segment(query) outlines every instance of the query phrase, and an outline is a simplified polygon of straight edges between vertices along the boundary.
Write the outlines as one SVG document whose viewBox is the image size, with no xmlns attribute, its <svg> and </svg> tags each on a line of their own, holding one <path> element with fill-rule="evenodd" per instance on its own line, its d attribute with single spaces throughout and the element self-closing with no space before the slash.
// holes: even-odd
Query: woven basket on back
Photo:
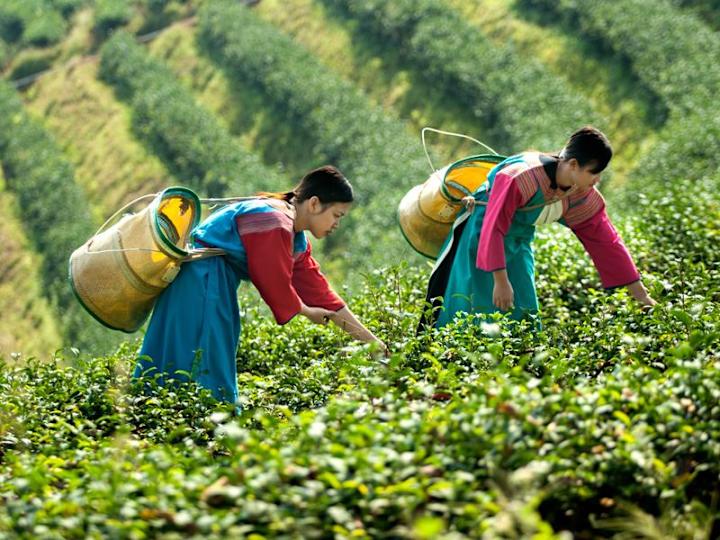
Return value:
<svg viewBox="0 0 720 540">
<path fill-rule="evenodd" d="M 180 265 L 189 255 L 191 250 L 188 245 L 191 231 L 200 222 L 200 201 L 195 193 L 187 188 L 174 187 L 167 189 L 156 195 L 148 206 L 136 214 L 127 214 L 108 229 L 97 233 L 71 255 L 69 265 L 69 277 L 76 296 L 88 312 L 101 323 L 110 328 L 127 332 L 133 332 L 139 329 L 150 313 L 157 297 L 177 275 Z"/>
</svg>

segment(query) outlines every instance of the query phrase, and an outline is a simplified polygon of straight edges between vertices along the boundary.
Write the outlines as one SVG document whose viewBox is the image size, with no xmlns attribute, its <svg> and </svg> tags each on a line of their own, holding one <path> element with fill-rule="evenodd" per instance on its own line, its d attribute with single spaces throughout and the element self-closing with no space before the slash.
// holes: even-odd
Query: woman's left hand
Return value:
<svg viewBox="0 0 720 540">
<path fill-rule="evenodd" d="M 309 319 L 314 323 L 319 324 L 326 325 L 331 318 L 335 313 L 326 309 L 318 307 L 313 307 L 307 306 L 303 304 L 300 313 Z"/>
<path fill-rule="evenodd" d="M 649 295 L 642 281 L 639 280 L 633 283 L 632 283 L 627 286 L 628 290 L 637 301 L 642 304 L 643 308 L 650 308 L 658 303 Z"/>
</svg>

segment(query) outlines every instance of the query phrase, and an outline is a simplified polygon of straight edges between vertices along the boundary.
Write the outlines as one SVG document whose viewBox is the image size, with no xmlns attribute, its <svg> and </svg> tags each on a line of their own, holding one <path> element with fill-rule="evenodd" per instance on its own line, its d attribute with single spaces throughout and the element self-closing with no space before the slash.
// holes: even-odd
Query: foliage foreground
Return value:
<svg viewBox="0 0 720 540">
<path fill-rule="evenodd" d="M 548 302 L 544 313 L 545 329 L 468 318 L 436 332 L 415 336 L 427 271 L 399 267 L 365 276 L 365 289 L 351 304 L 392 346 L 394 353 L 385 366 L 368 347 L 346 342 L 336 329 L 295 321 L 280 329 L 246 298 L 244 333 L 238 360 L 243 411 L 239 416 L 191 384 L 149 389 L 128 380 L 137 345 L 126 345 L 111 357 L 67 360 L 73 353 L 58 353 L 52 362 L 0 363 L 0 534 L 24 538 L 269 537 L 318 538 L 531 538 L 604 537 L 646 529 L 648 537 L 708 538 L 717 515 L 720 462 L 720 368 L 718 315 L 710 303 L 674 308 L 673 292 L 665 293 L 663 306 L 645 314 L 623 294 L 608 295 L 585 287 L 570 321 L 548 326 L 547 320 L 562 320 L 567 304 Z M 560 257 L 573 255 L 571 248 L 554 247 Z M 561 276 L 548 269 L 550 281 Z"/>
</svg>

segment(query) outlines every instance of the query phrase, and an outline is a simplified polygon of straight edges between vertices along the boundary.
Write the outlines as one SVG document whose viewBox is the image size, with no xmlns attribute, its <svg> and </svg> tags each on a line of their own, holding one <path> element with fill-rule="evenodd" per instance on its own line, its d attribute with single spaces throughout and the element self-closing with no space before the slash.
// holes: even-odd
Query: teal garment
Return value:
<svg viewBox="0 0 720 540">
<path fill-rule="evenodd" d="M 164 385 L 167 379 L 181 381 L 194 380 L 201 386 L 210 390 L 218 400 L 236 403 L 238 399 L 236 356 L 241 329 L 237 291 L 241 281 L 250 281 L 246 249 L 238 233 L 237 220 L 239 216 L 260 215 L 277 211 L 262 199 L 252 199 L 231 204 L 213 213 L 194 230 L 192 236 L 197 245 L 223 248 L 225 255 L 183 263 L 177 277 L 158 298 L 139 355 L 133 378 L 156 377 L 159 384 Z M 294 236 L 294 254 L 307 251 L 308 243 L 303 231 Z M 287 249 L 282 245 L 277 249 Z"/>
<path fill-rule="evenodd" d="M 450 265 L 442 306 L 437 315 L 435 326 L 440 327 L 452 321 L 459 312 L 491 314 L 502 311 L 493 305 L 494 278 L 492 273 L 481 270 L 476 267 L 478 245 L 486 211 L 486 205 L 477 204 L 471 214 L 465 210 L 458 216 L 442 249 L 433 273 L 438 272 L 444 266 Z M 538 313 L 538 305 L 534 277 L 534 257 L 531 245 L 535 234 L 535 222 L 544 208 L 540 207 L 527 211 L 517 211 L 506 235 L 504 243 L 507 273 L 514 292 L 514 308 L 510 314 L 511 319 L 520 320 Z M 496 166 L 488 176 L 488 181 L 474 193 L 475 200 L 486 203 L 497 172 L 505 166 L 522 160 L 522 156 L 514 156 Z M 529 207 L 544 203 L 542 190 L 538 189 L 525 206 Z"/>
</svg>

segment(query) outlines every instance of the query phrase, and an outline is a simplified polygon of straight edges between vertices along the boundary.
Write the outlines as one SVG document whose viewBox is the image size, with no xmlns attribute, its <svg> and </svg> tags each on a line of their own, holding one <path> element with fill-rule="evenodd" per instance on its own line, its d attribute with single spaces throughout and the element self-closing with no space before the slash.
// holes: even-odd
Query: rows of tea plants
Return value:
<svg viewBox="0 0 720 540">
<path fill-rule="evenodd" d="M 643 0 L 602 1 L 587 5 L 569 1 L 552 2 L 541 0 L 523 0 L 525 4 L 540 6 L 544 10 L 551 10 L 559 17 L 565 17 L 581 31 L 596 39 L 611 51 L 630 59 L 634 70 L 642 81 L 667 102 L 668 106 L 684 113 L 704 109 L 720 89 L 720 66 L 711 60 L 720 56 L 720 37 L 699 19 L 673 6 L 670 0 L 657 1 Z"/>
<path fill-rule="evenodd" d="M 170 25 L 174 21 L 191 17 L 195 11 L 193 3 L 186 0 L 66 0 L 8 0 L 0 5 L 0 70 L 6 78 L 27 89 L 39 77 L 57 68 L 62 64 L 76 62 L 80 55 L 93 55 L 102 44 L 116 29 L 123 28 L 138 36 L 147 36 Z"/>
<path fill-rule="evenodd" d="M 286 186 L 277 173 L 262 164 L 258 157 L 240 145 L 209 111 L 197 104 L 194 98 L 167 67 L 153 57 L 127 33 L 119 32 L 103 46 L 99 75 L 105 81 L 113 85 L 122 99 L 129 101 L 133 112 L 133 125 L 137 134 L 165 163 L 174 176 L 190 187 L 212 197 L 251 194 L 262 189 L 279 189 Z"/>
<path fill-rule="evenodd" d="M 87 62 L 79 65 L 64 67 L 45 75 L 39 83 L 23 95 L 26 109 L 30 114 L 42 119 L 44 125 L 57 141 L 74 168 L 76 181 L 86 195 L 98 226 L 123 206 L 139 196 L 157 192 L 165 187 L 179 183 L 168 172 L 161 161 L 134 135 L 132 127 L 132 113 L 124 102 L 117 100 L 113 88 L 97 79 L 98 62 Z"/>
<path fill-rule="evenodd" d="M 30 243 L 22 223 L 16 197 L 6 189 L 0 161 L 0 205 L 3 209 L 3 218 L 0 222 L 0 242 L 3 247 L 3 256 L 0 260 L 0 311 L 3 323 L 0 327 L 0 351 L 22 351 L 26 355 L 43 355 L 48 351 L 53 351 L 60 347 L 61 341 L 55 316 L 49 306 L 47 297 L 42 293 L 39 257 L 30 247 Z M 32 336 L 32 340 L 28 343 L 27 336 Z"/>
<path fill-rule="evenodd" d="M 690 538 L 713 525 L 710 502 L 717 491 L 720 459 L 718 313 L 705 314 L 705 327 L 686 334 L 677 330 L 684 323 L 661 308 L 648 315 L 621 300 L 596 297 L 587 311 L 579 310 L 564 329 L 550 326 L 544 334 L 497 324 L 476 325 L 461 321 L 440 331 L 414 338 L 412 329 L 420 314 L 425 272 L 399 267 L 372 274 L 352 306 L 395 350 L 387 366 L 380 365 L 361 347 L 346 342 L 332 329 L 296 321 L 281 329 L 248 305 L 239 359 L 243 414 L 235 418 L 192 385 L 148 390 L 127 380 L 135 350 L 127 347 L 111 357 L 91 359 L 69 368 L 59 361 L 14 368 L 0 363 L 0 418 L 0 531 L 20 535 L 79 537 L 180 535 L 217 538 L 231 535 L 296 536 L 312 538 L 393 536 L 404 538 L 454 534 L 456 538 L 554 536 L 551 530 L 604 534 L 602 519 L 623 514 L 626 503 L 671 521 L 675 537 Z M 596 336 L 573 347 L 562 341 L 563 331 Z M 615 363 L 603 371 L 605 360 Z"/>
<path fill-rule="evenodd" d="M 80 9 L 88 6 L 92 7 L 94 20 L 93 29 L 98 39 L 105 39 L 111 31 L 130 22 L 134 16 L 140 15 L 146 20 L 139 31 L 143 32 L 164 26 L 173 19 L 175 14 L 184 14 L 184 4 L 190 4 L 185 0 L 167 1 L 137 0 L 5 0 L 0 7 L 0 38 L 9 43 L 17 50 L 27 47 L 46 47 L 54 45 L 64 39 L 72 28 L 72 16 Z"/>
<path fill-rule="evenodd" d="M 114 355 L 83 358 L 59 351 L 53 361 L 15 366 L 0 359 L 0 536 L 28 538 L 176 537 L 425 538 L 532 538 L 605 537 L 650 528 L 659 536 L 693 539 L 720 536 L 720 383 L 720 262 L 715 248 L 720 230 L 717 165 L 708 156 L 718 124 L 702 119 L 711 110 L 708 102 L 692 116 L 671 118 L 658 144 L 616 200 L 624 202 L 622 216 L 611 212 L 659 306 L 642 311 L 624 290 L 604 292 L 580 243 L 561 227 L 540 233 L 536 251 L 542 326 L 463 318 L 438 331 L 414 334 L 423 306 L 427 269 L 383 266 L 368 274 L 349 305 L 393 350 L 387 364 L 331 326 L 314 326 L 301 319 L 279 328 L 247 293 L 242 295 L 243 334 L 238 353 L 241 415 L 190 383 L 162 388 L 130 380 L 138 343 L 126 343 Z M 267 95 L 268 103 L 316 143 L 315 154 L 340 165 L 368 197 L 349 238 L 362 257 L 399 258 L 397 229 L 387 220 L 406 186 L 397 179 L 424 177 L 424 161 L 415 158 L 404 126 L 273 28 L 233 2 L 212 2 L 202 12 L 198 39 L 208 54 L 239 85 L 251 83 Z M 214 169 L 210 158 L 235 142 L 164 66 L 148 57 L 127 35 L 119 34 L 103 49 L 102 75 L 132 107 L 137 134 L 184 180 L 207 191 L 209 178 L 221 189 L 248 191 L 224 168 Z M 20 134 L 34 126 L 37 141 L 21 137 L 18 144 L 0 128 L 0 160 L 22 205 L 21 187 L 41 191 L 38 180 L 18 182 L 18 172 L 61 162 L 60 152 L 21 108 L 13 91 L 0 90 L 0 118 Z M 415 2 L 387 5 L 386 23 L 420 28 L 433 7 Z M 78 197 L 70 170 L 50 196 Z M 434 30 L 426 28 L 401 47 L 419 46 Z M 71 203 L 45 197 L 63 210 Z M 257 187 L 271 187 L 264 176 Z"/>
<path fill-rule="evenodd" d="M 40 124 L 28 115 L 18 94 L 6 82 L 0 82 L 0 154 L 7 188 L 17 197 L 23 223 L 35 250 L 42 255 L 41 273 L 43 290 L 55 309 L 63 313 L 62 320 L 65 335 L 69 342 L 79 345 L 93 344 L 97 347 L 109 334 L 93 326 L 88 327 L 89 319 L 75 299 L 67 281 L 67 263 L 69 254 L 92 234 L 93 228 L 87 199 L 75 182 L 73 169 L 58 147 L 55 141 Z"/>
<path fill-rule="evenodd" d="M 718 169 L 715 157 L 720 149 L 720 119 L 713 108 L 713 98 L 720 89 L 720 68 L 714 60 L 720 53 L 720 36 L 705 25 L 702 21 L 667 2 L 651 2 L 643 0 L 625 0 L 621 2 L 597 2 L 587 6 L 571 2 L 546 2 L 542 0 L 523 0 L 522 4 L 544 10 L 549 10 L 562 20 L 569 20 L 568 24 L 589 34 L 608 50 L 629 61 L 633 70 L 644 83 L 663 100 L 671 113 L 670 119 L 658 135 L 659 143 L 639 163 L 631 189 L 641 189 L 649 184 L 652 190 L 664 189 L 667 179 L 690 179 L 689 189 L 694 189 L 694 181 L 706 175 L 715 175 Z M 663 34 L 667 39 L 656 39 Z"/>
<path fill-rule="evenodd" d="M 240 85 L 255 85 L 260 88 L 272 106 L 298 130 L 298 137 L 310 140 L 308 151 L 315 161 L 334 163 L 348 176 L 356 187 L 360 205 L 349 215 L 348 222 L 333 243 L 344 241 L 351 244 L 354 261 L 366 267 L 377 250 L 374 246 L 392 246 L 393 251 L 404 247 L 395 223 L 396 203 L 410 185 L 427 176 L 428 169 L 417 141 L 409 135 L 403 123 L 397 120 L 391 112 L 373 104 L 352 85 L 324 67 L 311 55 L 271 25 L 258 18 L 248 9 L 230 1 L 212 2 L 200 12 L 198 39 L 202 48 L 227 74 L 229 80 Z"/>
<path fill-rule="evenodd" d="M 495 44 L 464 20 L 461 15 L 441 2 L 430 0 L 408 0 L 401 2 L 355 2 L 340 0 L 323 0 L 324 4 L 357 21 L 359 33 L 368 34 L 400 49 L 409 65 L 424 76 L 427 85 L 440 85 L 446 89 L 446 99 L 460 101 L 481 125 L 492 127 L 489 137 L 495 147 L 513 150 L 530 146 L 550 150 L 560 147 L 570 132 L 582 125 L 592 122 L 602 128 L 602 120 L 594 114 L 589 103 L 560 79 L 535 60 L 520 57 L 510 45 L 503 47 Z"/>
</svg>

